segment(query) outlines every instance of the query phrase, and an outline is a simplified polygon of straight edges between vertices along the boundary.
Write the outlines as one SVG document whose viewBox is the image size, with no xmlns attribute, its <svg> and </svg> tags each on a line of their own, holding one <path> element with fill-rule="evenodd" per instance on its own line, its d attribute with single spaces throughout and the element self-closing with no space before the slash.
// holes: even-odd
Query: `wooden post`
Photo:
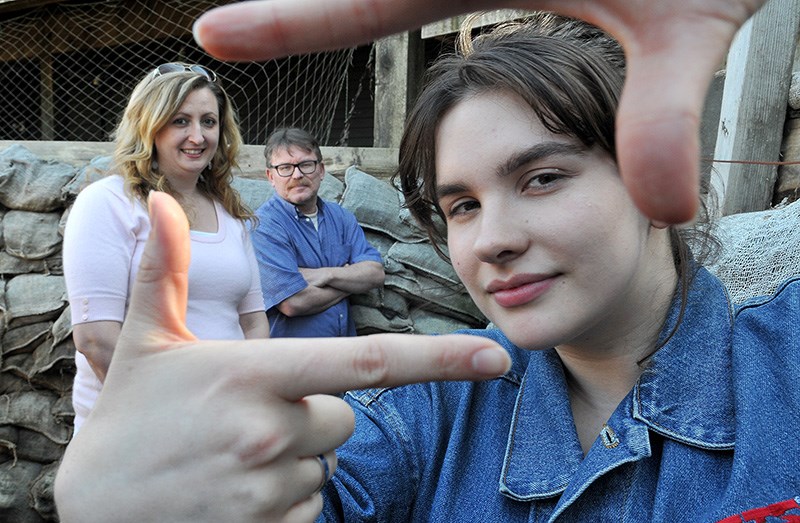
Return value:
<svg viewBox="0 0 800 523">
<path fill-rule="evenodd" d="M 42 55 L 39 60 L 40 66 L 40 82 L 41 86 L 40 93 L 41 98 L 40 111 L 40 119 L 41 125 L 39 140 L 48 141 L 54 140 L 55 133 L 54 94 L 53 66 L 52 57 L 49 55 Z"/>
<path fill-rule="evenodd" d="M 800 0 L 770 0 L 739 30 L 729 52 L 718 134 L 714 158 L 718 160 L 779 161 L 791 74 L 791 69 L 800 23 Z M 777 166 L 716 162 L 712 176 L 712 185 L 720 199 L 720 207 L 723 215 L 767 209 L 770 205 L 777 173 Z"/>
<path fill-rule="evenodd" d="M 379 40 L 375 44 L 375 90 L 374 135 L 373 146 L 383 148 L 395 148 L 399 146 L 408 109 L 415 99 L 419 89 L 424 66 L 424 50 L 419 31 L 401 33 Z"/>
</svg>

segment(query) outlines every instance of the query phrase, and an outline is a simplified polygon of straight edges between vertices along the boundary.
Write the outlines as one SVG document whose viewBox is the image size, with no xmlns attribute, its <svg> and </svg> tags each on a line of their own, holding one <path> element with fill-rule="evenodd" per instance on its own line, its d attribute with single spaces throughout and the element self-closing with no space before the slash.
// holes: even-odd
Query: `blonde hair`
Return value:
<svg viewBox="0 0 800 523">
<path fill-rule="evenodd" d="M 205 88 L 209 89 L 217 99 L 219 108 L 220 136 L 217 150 L 209 166 L 202 174 L 198 182 L 198 190 L 221 203 L 228 213 L 240 220 L 253 219 L 253 213 L 242 201 L 238 193 L 231 185 L 233 178 L 233 168 L 238 166 L 236 159 L 242 142 L 237 120 L 231 101 L 219 83 L 211 81 L 204 76 L 190 71 L 169 73 L 156 76 L 152 70 L 134 88 L 122 117 L 113 135 L 115 145 L 113 164 L 116 171 L 124 177 L 126 186 L 133 196 L 146 203 L 150 191 L 157 190 L 178 197 L 166 178 L 158 171 L 154 143 L 157 134 L 179 109 L 191 92 Z"/>
</svg>

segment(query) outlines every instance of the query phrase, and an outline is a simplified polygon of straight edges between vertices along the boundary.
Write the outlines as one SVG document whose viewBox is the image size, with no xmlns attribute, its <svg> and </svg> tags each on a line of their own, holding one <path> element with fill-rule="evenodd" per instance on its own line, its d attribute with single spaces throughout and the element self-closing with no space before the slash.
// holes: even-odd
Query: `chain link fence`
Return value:
<svg viewBox="0 0 800 523">
<path fill-rule="evenodd" d="M 144 0 L 140 1 L 98 0 L 53 4 L 0 17 L 0 132 L 0 140 L 108 141 L 132 89 L 146 72 L 161 63 L 177 61 L 201 64 L 215 71 L 233 100 L 239 114 L 245 143 L 261 145 L 272 128 L 283 125 L 295 125 L 307 128 L 325 145 L 371 145 L 371 132 L 360 131 L 360 143 L 347 143 L 356 133 L 351 128 L 351 121 L 358 111 L 371 114 L 372 48 L 362 48 L 304 55 L 260 63 L 252 62 L 230 63 L 215 60 L 198 47 L 192 38 L 191 27 L 195 19 L 210 8 L 232 2 L 204 0 Z"/>
</svg>

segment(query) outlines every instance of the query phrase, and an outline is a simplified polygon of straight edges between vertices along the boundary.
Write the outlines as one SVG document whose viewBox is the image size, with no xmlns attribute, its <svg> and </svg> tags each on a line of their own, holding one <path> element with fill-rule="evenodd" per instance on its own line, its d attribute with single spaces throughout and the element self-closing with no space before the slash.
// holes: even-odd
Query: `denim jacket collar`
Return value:
<svg viewBox="0 0 800 523">
<path fill-rule="evenodd" d="M 609 420 L 609 425 L 617 430 L 604 430 L 585 459 L 575 430 L 562 364 L 554 349 L 533 352 L 516 401 L 500 483 L 500 491 L 511 498 L 523 500 L 539 499 L 564 494 L 568 484 L 580 484 L 579 469 L 609 470 L 619 463 L 643 458 L 650 455 L 648 430 L 687 444 L 709 449 L 729 449 L 733 446 L 735 427 L 730 347 L 732 336 L 732 308 L 725 290 L 717 279 L 701 267 L 692 282 L 684 315 L 676 332 L 651 358 L 637 383 Z M 670 333 L 680 313 L 679 298 L 675 298 L 662 333 Z M 614 450 L 595 452 L 596 447 Z"/>
</svg>

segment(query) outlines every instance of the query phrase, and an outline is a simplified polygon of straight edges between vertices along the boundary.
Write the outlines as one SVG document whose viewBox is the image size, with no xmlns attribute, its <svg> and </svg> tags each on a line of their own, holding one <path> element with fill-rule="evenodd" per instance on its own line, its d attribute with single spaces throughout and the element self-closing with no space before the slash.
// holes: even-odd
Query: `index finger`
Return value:
<svg viewBox="0 0 800 523">
<path fill-rule="evenodd" d="M 271 348 L 260 348 L 259 357 L 267 360 L 273 365 L 280 360 L 281 374 L 275 378 L 280 381 L 275 391 L 287 400 L 298 400 L 308 395 L 320 393 L 334 394 L 354 389 L 388 387 L 420 382 L 456 380 L 482 380 L 502 375 L 509 369 L 511 362 L 509 355 L 500 345 L 484 337 L 468 335 L 429 336 L 393 334 L 378 334 L 349 338 L 278 339 L 270 340 Z"/>
<path fill-rule="evenodd" d="M 359 0 L 257 0 L 214 8 L 198 18 L 193 29 L 196 40 L 206 51 L 222 60 L 265 60 L 295 54 L 354 46 L 468 10 L 478 8 L 479 2 L 472 2 L 472 6 L 461 3 L 440 2 L 424 0 L 373 0 L 366 2 Z"/>
</svg>

